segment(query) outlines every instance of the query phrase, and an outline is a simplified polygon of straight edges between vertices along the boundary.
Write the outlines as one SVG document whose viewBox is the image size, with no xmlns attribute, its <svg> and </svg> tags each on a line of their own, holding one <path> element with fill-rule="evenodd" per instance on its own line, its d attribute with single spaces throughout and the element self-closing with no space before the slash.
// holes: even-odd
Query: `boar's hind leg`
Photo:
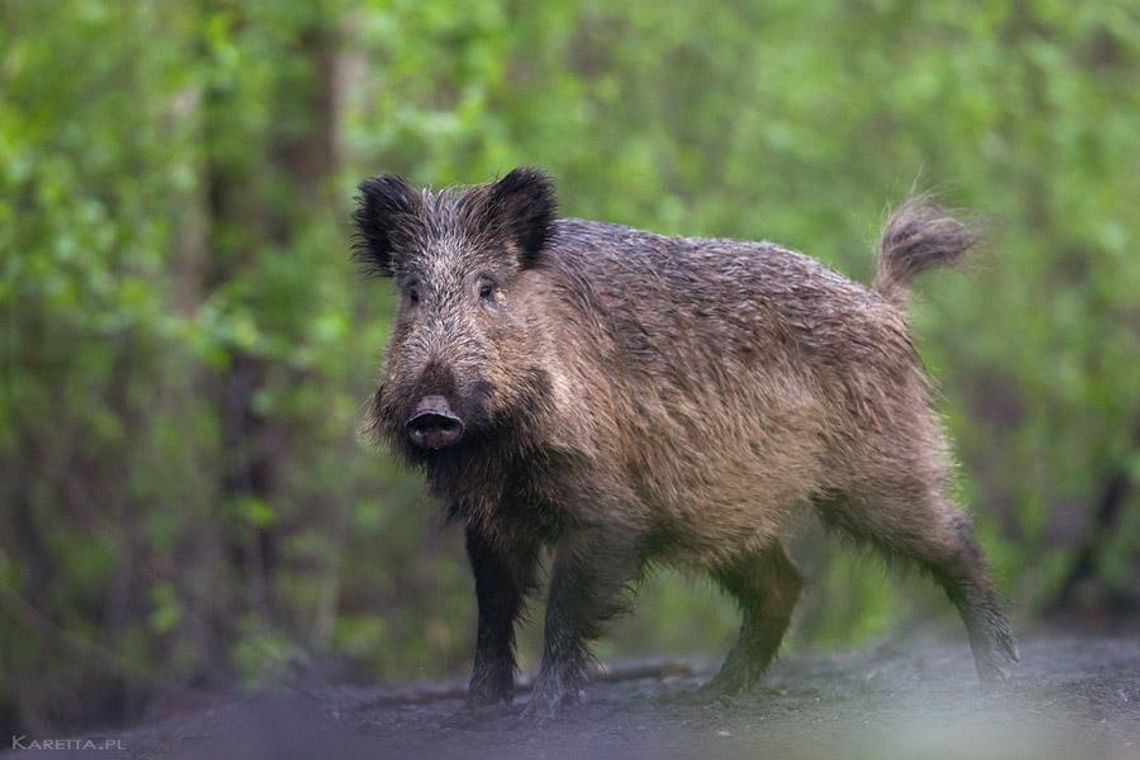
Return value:
<svg viewBox="0 0 1140 760">
<path fill-rule="evenodd" d="M 514 635 L 515 623 L 522 610 L 527 593 L 533 589 L 538 555 L 538 543 L 523 540 L 507 543 L 501 539 L 497 542 L 490 541 L 470 526 L 467 530 L 467 551 L 475 579 L 478 608 L 478 622 L 475 661 L 469 688 L 469 703 L 474 706 L 510 703 L 513 697 L 515 664 L 514 653 Z"/>
<path fill-rule="evenodd" d="M 587 643 L 601 634 L 603 623 L 626 609 L 628 598 L 625 592 L 641 570 L 639 535 L 616 527 L 573 530 L 562 537 L 556 548 L 556 556 L 552 572 L 545 625 L 544 646 L 540 671 L 531 697 L 524 712 L 525 717 L 541 720 L 553 716 L 564 706 L 576 703 L 592 660 Z"/>
<path fill-rule="evenodd" d="M 985 684 L 1003 683 L 1009 680 L 1011 664 L 1019 659 L 1016 644 L 1001 602 L 987 575 L 987 563 L 983 551 L 972 535 L 969 516 L 940 495 L 928 498 L 900 499 L 886 498 L 867 503 L 867 508 L 854 513 L 849 509 L 858 502 L 846 503 L 830 513 L 825 509 L 825 518 L 857 537 L 868 539 L 888 554 L 912 561 L 930 572 L 957 608 L 967 630 L 979 678 Z"/>
<path fill-rule="evenodd" d="M 972 535 L 967 516 L 955 508 L 949 507 L 954 511 L 948 544 L 936 545 L 934 552 L 919 556 L 919 560 L 932 574 L 958 609 L 967 629 L 979 679 L 986 684 L 1004 683 L 1010 679 L 1010 666 L 1019 659 L 1015 641 L 1001 602 L 986 573 L 986 560 L 983 552 Z"/>
<path fill-rule="evenodd" d="M 736 599 L 742 612 L 742 623 L 739 636 L 717 675 L 704 687 L 705 691 L 732 694 L 751 688 L 765 672 L 775 655 L 790 621 L 792 611 L 800 595 L 801 581 L 798 571 L 780 543 L 761 552 L 745 556 L 715 571 L 714 576 L 720 585 Z"/>
</svg>

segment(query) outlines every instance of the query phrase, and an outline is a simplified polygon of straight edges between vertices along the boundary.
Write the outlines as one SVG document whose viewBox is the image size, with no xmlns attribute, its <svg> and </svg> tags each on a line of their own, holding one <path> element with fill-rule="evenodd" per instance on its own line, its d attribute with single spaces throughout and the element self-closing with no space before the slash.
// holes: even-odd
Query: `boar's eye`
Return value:
<svg viewBox="0 0 1140 760">
<path fill-rule="evenodd" d="M 478 294 L 481 301 L 492 301 L 495 295 L 497 288 L 497 282 L 493 276 L 486 273 L 482 273 L 477 280 L 478 290 Z"/>
<path fill-rule="evenodd" d="M 406 290 L 409 301 L 412 305 L 418 304 L 420 300 L 420 296 L 418 284 L 412 283 L 407 286 Z"/>
</svg>

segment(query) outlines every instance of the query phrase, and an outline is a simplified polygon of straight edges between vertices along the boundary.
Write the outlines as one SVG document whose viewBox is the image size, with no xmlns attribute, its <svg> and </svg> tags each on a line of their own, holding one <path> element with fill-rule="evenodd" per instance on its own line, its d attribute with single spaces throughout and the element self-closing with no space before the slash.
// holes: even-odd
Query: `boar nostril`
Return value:
<svg viewBox="0 0 1140 760">
<path fill-rule="evenodd" d="M 461 437 L 463 430 L 463 425 L 457 418 L 444 416 L 433 412 L 424 412 L 412 418 L 407 424 L 407 428 L 410 439 L 414 444 L 423 448 L 436 449 L 444 448 L 453 444 Z"/>
<path fill-rule="evenodd" d="M 446 400 L 439 396 L 430 396 L 422 399 L 406 423 L 406 430 L 412 443 L 422 448 L 439 449 L 450 446 L 457 442 L 463 434 L 464 426 L 462 419 L 452 412 Z"/>
</svg>

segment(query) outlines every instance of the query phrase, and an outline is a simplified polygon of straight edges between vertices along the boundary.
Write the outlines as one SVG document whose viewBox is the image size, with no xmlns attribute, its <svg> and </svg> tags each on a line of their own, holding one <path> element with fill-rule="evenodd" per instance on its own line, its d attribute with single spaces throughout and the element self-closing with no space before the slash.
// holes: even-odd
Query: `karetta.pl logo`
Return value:
<svg viewBox="0 0 1140 760">
<path fill-rule="evenodd" d="M 11 750 L 87 751 L 116 750 L 124 750 L 125 746 L 121 739 L 107 738 L 79 738 L 57 739 L 31 739 L 24 735 L 12 736 Z"/>
</svg>

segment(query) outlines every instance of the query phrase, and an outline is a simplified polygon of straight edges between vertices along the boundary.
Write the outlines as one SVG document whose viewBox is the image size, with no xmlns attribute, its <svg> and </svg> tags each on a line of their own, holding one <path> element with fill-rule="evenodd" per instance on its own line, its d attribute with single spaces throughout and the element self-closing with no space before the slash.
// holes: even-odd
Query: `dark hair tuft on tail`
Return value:
<svg viewBox="0 0 1140 760">
<path fill-rule="evenodd" d="M 878 247 L 873 288 L 887 299 L 899 305 L 905 304 L 908 285 L 914 277 L 928 270 L 957 263 L 966 252 L 980 240 L 977 231 L 934 203 L 927 194 L 909 199 L 890 216 L 884 227 Z"/>
</svg>

